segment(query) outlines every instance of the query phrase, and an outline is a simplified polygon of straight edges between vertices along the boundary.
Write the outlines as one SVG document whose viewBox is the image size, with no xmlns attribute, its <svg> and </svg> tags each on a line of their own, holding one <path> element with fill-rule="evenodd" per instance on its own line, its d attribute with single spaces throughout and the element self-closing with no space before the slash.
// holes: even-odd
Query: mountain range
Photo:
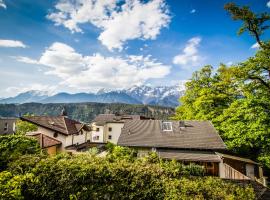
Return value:
<svg viewBox="0 0 270 200">
<path fill-rule="evenodd" d="M 18 104 L 34 102 L 39 103 L 77 103 L 86 102 L 109 103 L 120 103 L 133 104 L 156 105 L 170 107 L 176 107 L 179 103 L 179 99 L 184 93 L 184 89 L 183 85 L 165 86 L 152 87 L 144 85 L 140 86 L 134 86 L 130 88 L 126 89 L 118 90 L 112 90 L 102 89 L 95 93 L 77 93 L 73 94 L 61 92 L 50 96 L 48 92 L 33 90 L 18 94 L 17 96 L 1 99 L 0 100 L 0 104 L 8 104 L 13 103 Z"/>
</svg>

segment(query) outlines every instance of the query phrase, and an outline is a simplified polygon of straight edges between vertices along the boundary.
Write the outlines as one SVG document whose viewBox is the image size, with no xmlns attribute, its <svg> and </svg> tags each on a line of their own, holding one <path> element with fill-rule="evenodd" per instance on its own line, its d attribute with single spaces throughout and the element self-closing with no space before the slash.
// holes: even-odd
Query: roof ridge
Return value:
<svg viewBox="0 0 270 200">
<path fill-rule="evenodd" d="M 67 127 L 66 121 L 66 117 L 64 116 L 60 116 L 63 118 L 65 127 L 67 134 L 69 134 L 69 131 Z"/>
</svg>

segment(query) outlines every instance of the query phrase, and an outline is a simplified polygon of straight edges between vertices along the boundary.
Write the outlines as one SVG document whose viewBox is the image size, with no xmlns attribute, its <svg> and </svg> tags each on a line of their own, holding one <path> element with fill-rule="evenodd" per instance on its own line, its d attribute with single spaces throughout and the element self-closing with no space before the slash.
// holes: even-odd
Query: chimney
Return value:
<svg viewBox="0 0 270 200">
<path fill-rule="evenodd" d="M 180 129 L 182 129 L 186 127 L 185 124 L 185 123 L 182 119 L 181 121 L 180 119 L 179 124 Z"/>
<path fill-rule="evenodd" d="M 65 108 L 64 106 L 61 112 L 61 116 L 67 117 L 67 113 Z"/>
</svg>

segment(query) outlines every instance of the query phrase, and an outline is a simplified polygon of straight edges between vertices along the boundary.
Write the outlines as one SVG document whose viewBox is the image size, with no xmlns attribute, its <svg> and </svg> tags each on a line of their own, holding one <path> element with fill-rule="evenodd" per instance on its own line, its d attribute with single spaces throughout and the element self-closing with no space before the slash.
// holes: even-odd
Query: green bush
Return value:
<svg viewBox="0 0 270 200">
<path fill-rule="evenodd" d="M 175 161 L 165 161 L 154 163 L 145 162 L 140 159 L 131 161 L 124 156 L 123 159 L 117 159 L 112 161 L 112 157 L 102 158 L 90 154 L 78 155 L 59 154 L 53 157 L 47 157 L 27 156 L 9 165 L 12 172 L 4 172 L 0 173 L 0 192 L 2 199 L 36 199 L 40 200 L 67 199 L 78 199 L 82 200 L 95 199 L 221 199 L 228 200 L 235 199 L 239 200 L 250 199 L 254 199 L 254 194 L 252 188 L 242 188 L 231 183 L 225 182 L 218 178 L 196 176 L 183 176 L 191 173 L 189 167 L 180 164 Z M 26 168 L 28 162 L 31 165 L 32 169 Z"/>
<path fill-rule="evenodd" d="M 59 154 L 55 156 L 49 157 L 43 154 L 30 154 L 40 152 L 39 148 L 32 148 L 36 142 L 28 138 L 22 136 L 10 137 L 1 140 L 2 150 L 5 143 L 5 152 L 11 152 L 13 159 L 5 159 L 6 164 L 5 167 L 7 171 L 0 172 L 0 200 L 23 199 L 39 200 L 70 199 L 74 200 L 103 199 L 148 199 L 213 199 L 236 200 L 254 199 L 254 193 L 252 188 L 242 188 L 231 183 L 225 182 L 218 178 L 207 177 L 203 177 L 203 168 L 196 165 L 184 165 L 175 161 L 165 161 L 158 158 L 157 154 L 151 154 L 145 158 L 136 158 L 136 151 L 125 147 L 113 146 L 110 153 L 105 157 L 100 157 L 90 153 L 74 155 L 64 154 Z M 23 145 L 17 145 L 20 140 Z M 18 153 L 19 148 L 22 152 Z"/>
<path fill-rule="evenodd" d="M 37 141 L 36 140 L 25 136 L 15 135 L 10 135 L 6 136 L 1 136 L 0 139 L 0 171 L 5 170 L 7 167 L 8 163 L 14 161 L 20 157 L 21 156 L 27 154 L 33 154 L 40 153 L 41 150 Z"/>
</svg>

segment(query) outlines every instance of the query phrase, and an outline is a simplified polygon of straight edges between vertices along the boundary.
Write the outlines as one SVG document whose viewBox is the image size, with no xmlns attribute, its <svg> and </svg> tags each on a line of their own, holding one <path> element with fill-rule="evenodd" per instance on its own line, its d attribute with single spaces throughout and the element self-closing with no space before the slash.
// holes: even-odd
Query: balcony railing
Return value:
<svg viewBox="0 0 270 200">
<path fill-rule="evenodd" d="M 225 172 L 225 178 L 228 179 L 244 180 L 250 180 L 250 178 L 238 171 L 225 163 L 224 162 Z"/>
</svg>

